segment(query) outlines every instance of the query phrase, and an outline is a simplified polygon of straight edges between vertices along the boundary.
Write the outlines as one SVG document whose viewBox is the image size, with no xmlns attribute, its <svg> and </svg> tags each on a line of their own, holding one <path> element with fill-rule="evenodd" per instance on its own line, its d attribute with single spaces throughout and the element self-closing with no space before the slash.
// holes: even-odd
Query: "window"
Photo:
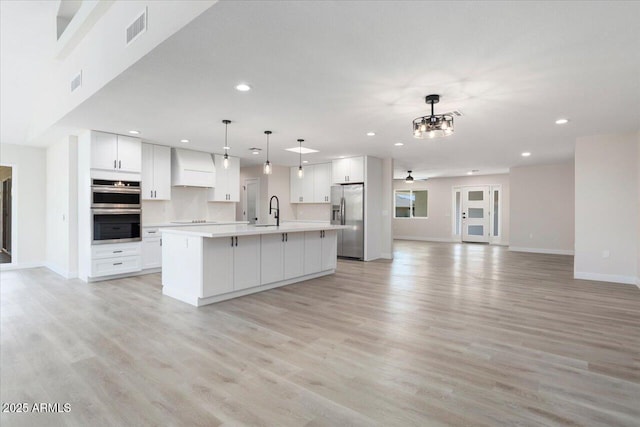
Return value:
<svg viewBox="0 0 640 427">
<path fill-rule="evenodd" d="M 395 190 L 395 218 L 426 218 L 428 215 L 428 190 Z"/>
</svg>

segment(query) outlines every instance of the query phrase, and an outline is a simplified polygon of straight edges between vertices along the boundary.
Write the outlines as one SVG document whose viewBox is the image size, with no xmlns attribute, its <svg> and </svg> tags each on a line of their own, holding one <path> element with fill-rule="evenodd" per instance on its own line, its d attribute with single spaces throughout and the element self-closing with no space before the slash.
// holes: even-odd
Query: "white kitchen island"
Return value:
<svg viewBox="0 0 640 427">
<path fill-rule="evenodd" d="M 200 306 L 274 288 L 334 273 L 337 259 L 337 231 L 349 227 L 317 223 L 303 223 L 294 222 L 273 226 L 260 226 L 244 224 L 162 228 L 162 274 L 163 294 L 196 306 Z"/>
</svg>

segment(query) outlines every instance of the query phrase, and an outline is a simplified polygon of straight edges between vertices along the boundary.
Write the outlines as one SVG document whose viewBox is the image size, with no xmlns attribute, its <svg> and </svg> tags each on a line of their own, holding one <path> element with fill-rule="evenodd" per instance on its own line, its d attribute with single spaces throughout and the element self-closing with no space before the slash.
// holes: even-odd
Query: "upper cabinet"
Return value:
<svg viewBox="0 0 640 427">
<path fill-rule="evenodd" d="M 353 157 L 349 158 L 333 160 L 332 165 L 332 169 L 333 183 L 339 184 L 350 183 L 360 183 L 364 182 L 364 157 Z"/>
<path fill-rule="evenodd" d="M 223 162 L 224 160 L 223 155 L 215 154 L 214 158 L 216 174 L 216 179 L 215 188 L 209 189 L 208 197 L 208 201 L 233 202 L 239 202 L 240 196 L 240 159 L 236 157 L 229 157 L 229 167 L 224 169 Z"/>
<path fill-rule="evenodd" d="M 95 131 L 91 133 L 91 168 L 113 171 L 141 173 L 141 139 Z"/>
<path fill-rule="evenodd" d="M 142 200 L 170 200 L 171 196 L 171 147 L 142 143 Z"/>
<path fill-rule="evenodd" d="M 330 203 L 331 173 L 331 163 L 324 164 L 309 165 L 303 167 L 304 174 L 302 178 L 298 178 L 298 167 L 291 167 L 290 172 L 290 203 Z"/>
</svg>

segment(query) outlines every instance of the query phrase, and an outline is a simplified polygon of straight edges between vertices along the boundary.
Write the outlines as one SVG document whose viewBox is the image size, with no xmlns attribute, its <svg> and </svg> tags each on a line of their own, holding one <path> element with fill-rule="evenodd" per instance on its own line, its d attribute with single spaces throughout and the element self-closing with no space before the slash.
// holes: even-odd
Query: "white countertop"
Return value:
<svg viewBox="0 0 640 427">
<path fill-rule="evenodd" d="M 205 226 L 214 226 L 236 224 L 248 224 L 248 221 L 209 221 L 206 223 L 184 223 L 178 224 L 173 222 L 161 223 L 149 223 L 151 224 L 144 223 L 141 228 L 149 228 L 180 227 Z"/>
<path fill-rule="evenodd" d="M 262 227 L 248 224 L 210 225 L 189 226 L 185 227 L 180 226 L 160 229 L 161 233 L 206 237 L 211 238 L 247 235 L 275 234 L 277 233 L 315 231 L 348 229 L 350 226 L 334 225 L 325 223 L 301 222 L 289 222 L 281 224 L 279 227 L 274 226 Z"/>
</svg>

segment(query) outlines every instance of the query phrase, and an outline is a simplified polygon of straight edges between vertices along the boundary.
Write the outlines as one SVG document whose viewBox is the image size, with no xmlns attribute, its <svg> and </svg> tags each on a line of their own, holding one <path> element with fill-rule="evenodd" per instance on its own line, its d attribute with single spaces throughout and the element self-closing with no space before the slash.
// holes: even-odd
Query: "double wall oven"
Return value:
<svg viewBox="0 0 640 427">
<path fill-rule="evenodd" d="M 128 181 L 93 179 L 91 188 L 92 232 L 92 244 L 120 243 L 137 241 L 141 241 L 141 189 L 139 181 Z"/>
</svg>

